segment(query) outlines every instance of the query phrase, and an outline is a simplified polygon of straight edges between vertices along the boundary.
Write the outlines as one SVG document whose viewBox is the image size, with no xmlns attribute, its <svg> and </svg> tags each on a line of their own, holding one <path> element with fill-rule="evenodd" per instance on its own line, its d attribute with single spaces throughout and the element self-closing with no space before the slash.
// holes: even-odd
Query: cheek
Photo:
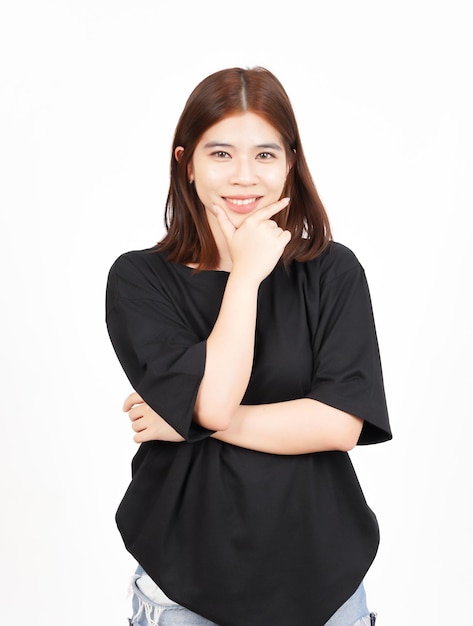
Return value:
<svg viewBox="0 0 473 626">
<path fill-rule="evenodd" d="M 215 202 L 218 191 L 221 187 L 220 179 L 215 172 L 207 168 L 204 170 L 194 170 L 194 182 L 195 190 L 199 198 L 203 205 L 208 206 L 210 202 Z"/>
<path fill-rule="evenodd" d="M 285 167 L 269 172 L 266 178 L 266 184 L 275 190 L 280 192 L 283 190 L 286 180 L 287 176 L 287 172 Z"/>
<path fill-rule="evenodd" d="M 216 168 L 207 167 L 205 168 L 194 168 L 194 175 L 196 188 L 200 188 L 203 192 L 210 191 L 215 187 L 222 182 L 222 176 L 220 171 Z"/>
</svg>

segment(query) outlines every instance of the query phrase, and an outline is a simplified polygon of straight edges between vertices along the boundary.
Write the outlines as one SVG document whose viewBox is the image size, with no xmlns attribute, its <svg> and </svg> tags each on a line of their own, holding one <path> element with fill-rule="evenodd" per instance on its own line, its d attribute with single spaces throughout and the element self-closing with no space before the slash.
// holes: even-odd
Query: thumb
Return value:
<svg viewBox="0 0 473 626">
<path fill-rule="evenodd" d="M 212 203 L 211 206 L 212 211 L 216 218 L 219 226 L 226 240 L 230 241 L 234 234 L 236 230 L 235 226 L 233 225 L 224 209 L 218 205 Z"/>
<path fill-rule="evenodd" d="M 138 404 L 144 403 L 144 401 L 140 395 L 136 392 L 132 392 L 125 400 L 123 406 L 123 412 L 127 412 L 131 409 L 133 405 Z"/>
</svg>

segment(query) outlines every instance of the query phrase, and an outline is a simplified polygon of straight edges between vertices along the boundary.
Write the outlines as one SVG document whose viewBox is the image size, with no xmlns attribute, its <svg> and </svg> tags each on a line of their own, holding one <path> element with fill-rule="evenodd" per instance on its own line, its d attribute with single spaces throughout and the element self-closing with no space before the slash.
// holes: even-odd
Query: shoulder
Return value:
<svg viewBox="0 0 473 626">
<path fill-rule="evenodd" d="M 353 269 L 361 267 L 360 263 L 353 250 L 339 242 L 332 241 L 328 247 L 320 257 L 320 262 L 325 271 L 328 271 L 335 275 L 340 274 Z"/>
<path fill-rule="evenodd" d="M 331 241 L 329 245 L 323 253 L 315 259 L 307 262 L 303 264 L 307 272 L 322 282 L 326 283 L 336 279 L 342 276 L 348 272 L 363 272 L 363 269 L 358 258 L 350 248 L 336 241 Z"/>
<path fill-rule="evenodd" d="M 150 293 L 158 289 L 163 279 L 163 270 L 167 264 L 164 254 L 155 248 L 129 251 L 121 254 L 111 265 L 108 276 L 108 289 L 115 291 L 117 296 L 128 298 L 138 298 Z"/>
<path fill-rule="evenodd" d="M 166 262 L 163 253 L 159 251 L 156 247 L 145 249 L 128 251 L 119 255 L 112 264 L 111 271 L 125 271 L 135 268 L 140 269 L 151 268 Z"/>
</svg>

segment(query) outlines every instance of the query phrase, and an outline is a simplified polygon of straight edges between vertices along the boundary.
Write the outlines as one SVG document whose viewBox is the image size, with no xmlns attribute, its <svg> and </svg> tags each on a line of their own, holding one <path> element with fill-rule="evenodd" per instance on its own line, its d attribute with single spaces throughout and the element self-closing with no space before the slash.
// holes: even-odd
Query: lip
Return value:
<svg viewBox="0 0 473 626">
<path fill-rule="evenodd" d="M 256 195 L 238 195 L 236 196 L 226 196 L 222 197 L 226 207 L 233 212 L 241 214 L 246 214 L 254 211 L 257 207 L 262 196 Z"/>
</svg>

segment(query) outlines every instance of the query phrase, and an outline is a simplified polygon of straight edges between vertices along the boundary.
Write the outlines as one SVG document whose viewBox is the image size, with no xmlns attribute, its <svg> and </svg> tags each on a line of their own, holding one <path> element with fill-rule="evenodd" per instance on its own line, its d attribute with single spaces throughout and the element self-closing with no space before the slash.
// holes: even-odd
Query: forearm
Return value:
<svg viewBox="0 0 473 626">
<path fill-rule="evenodd" d="M 348 451 L 356 445 L 361 432 L 363 421 L 356 417 L 312 399 L 304 398 L 290 401 L 271 404 L 255 405 L 241 405 L 235 412 L 231 422 L 226 430 L 215 433 L 213 437 L 227 443 L 258 451 L 276 454 L 300 454 L 336 450 Z"/>
<path fill-rule="evenodd" d="M 253 363 L 258 290 L 259 282 L 247 280 L 240 275 L 230 273 L 218 317 L 213 329 L 207 340 L 205 370 L 196 401 L 194 418 L 199 424 L 212 430 L 219 430 L 227 428 L 234 413 L 240 404 L 247 387 L 251 373 Z"/>
</svg>

